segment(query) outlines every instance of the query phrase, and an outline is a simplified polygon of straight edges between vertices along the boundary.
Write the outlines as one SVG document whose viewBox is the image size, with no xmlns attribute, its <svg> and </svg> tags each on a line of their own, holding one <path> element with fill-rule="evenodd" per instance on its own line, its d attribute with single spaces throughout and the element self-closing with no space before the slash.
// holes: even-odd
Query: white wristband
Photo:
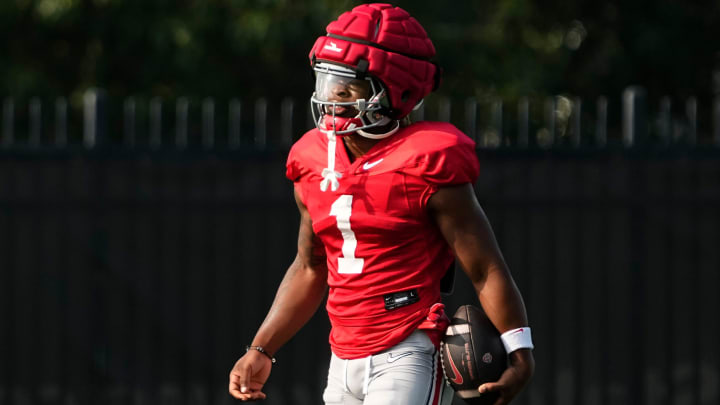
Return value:
<svg viewBox="0 0 720 405">
<path fill-rule="evenodd" d="M 532 340 L 531 331 L 529 327 L 524 327 L 520 328 L 514 329 L 505 332 L 501 335 L 501 339 L 504 345 L 507 355 L 519 349 L 533 349 L 534 347 Z"/>
</svg>

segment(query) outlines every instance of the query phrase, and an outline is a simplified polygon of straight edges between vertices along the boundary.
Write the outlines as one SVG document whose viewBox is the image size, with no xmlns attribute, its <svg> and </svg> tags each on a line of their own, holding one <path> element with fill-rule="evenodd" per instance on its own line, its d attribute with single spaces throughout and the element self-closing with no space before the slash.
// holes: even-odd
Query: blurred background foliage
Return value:
<svg viewBox="0 0 720 405">
<path fill-rule="evenodd" d="M 106 88 L 110 96 L 203 96 L 255 98 L 308 97 L 313 83 L 307 59 L 309 49 L 331 19 L 361 2 L 338 0 L 2 0 L 0 10 L 0 95 L 17 97 L 67 95 L 78 103 L 84 90 L 92 86 Z M 494 1 L 398 1 L 393 3 L 409 11 L 428 31 L 438 50 L 437 59 L 446 72 L 440 94 L 456 97 L 516 96 L 567 93 L 590 97 L 603 94 L 616 95 L 631 83 L 646 86 L 649 95 L 704 96 L 714 95 L 712 75 L 717 66 L 720 32 L 720 1 L 642 0 L 624 1 L 498 0 Z"/>
</svg>

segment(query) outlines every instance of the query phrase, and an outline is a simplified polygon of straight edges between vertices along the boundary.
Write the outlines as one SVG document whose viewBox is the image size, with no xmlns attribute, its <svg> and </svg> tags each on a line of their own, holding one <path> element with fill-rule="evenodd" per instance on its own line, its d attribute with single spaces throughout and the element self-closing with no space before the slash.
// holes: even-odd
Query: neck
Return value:
<svg viewBox="0 0 720 405">
<path fill-rule="evenodd" d="M 365 154 L 376 144 L 381 140 L 379 140 L 366 138 L 356 133 L 353 133 L 346 135 L 341 138 L 343 141 L 351 161 L 361 157 Z"/>
<path fill-rule="evenodd" d="M 364 155 L 376 144 L 384 138 L 375 139 L 360 135 L 356 131 L 342 137 L 344 143 L 349 153 L 348 155 L 352 161 Z M 365 132 L 380 134 L 387 133 L 394 130 L 397 130 L 396 126 L 401 124 L 397 121 L 392 121 L 388 124 L 380 127 L 369 128 Z"/>
<path fill-rule="evenodd" d="M 342 139 L 351 161 L 353 161 L 367 153 L 374 146 L 384 138 L 374 139 L 363 136 L 355 132 L 353 132 L 342 137 Z M 370 128 L 366 130 L 366 132 L 380 134 L 387 133 L 393 130 L 396 125 L 400 125 L 398 121 L 392 121 L 386 125 L 379 127 Z"/>
</svg>

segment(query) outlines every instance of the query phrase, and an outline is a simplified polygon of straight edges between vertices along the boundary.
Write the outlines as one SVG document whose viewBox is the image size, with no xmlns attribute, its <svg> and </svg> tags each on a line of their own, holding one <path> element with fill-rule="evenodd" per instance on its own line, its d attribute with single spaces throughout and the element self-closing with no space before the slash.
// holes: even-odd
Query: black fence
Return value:
<svg viewBox="0 0 720 405">
<path fill-rule="evenodd" d="M 246 100 L 235 99 L 219 100 L 209 97 L 200 100 L 183 97 L 174 100 L 129 98 L 119 101 L 108 98 L 104 90 L 92 89 L 82 94 L 69 98 L 17 100 L 8 96 L 3 100 L 0 148 L 64 148 L 81 147 L 87 149 L 108 147 L 161 149 L 240 150 L 287 149 L 300 134 L 314 126 L 308 99 L 300 101 L 291 98 Z M 720 95 L 701 104 L 696 96 L 676 101 L 667 96 L 651 102 L 643 88 L 631 85 L 615 101 L 603 96 L 591 100 L 569 95 L 545 97 L 521 97 L 516 100 L 505 100 L 489 97 L 483 99 L 471 98 L 460 101 L 432 95 L 411 116 L 414 121 L 429 119 L 453 123 L 474 139 L 481 148 L 548 149 L 562 147 L 578 148 L 687 147 L 720 147 Z"/>
<path fill-rule="evenodd" d="M 5 101 L 0 166 L 0 404 L 230 404 L 226 375 L 261 322 L 287 265 L 294 258 L 298 219 L 289 182 L 283 177 L 286 147 L 308 121 L 288 100 L 276 115 L 270 102 L 254 102 L 250 121 L 231 112 L 245 104 L 229 102 L 225 121 L 210 99 L 196 106 L 188 100 L 187 116 L 168 121 L 161 105 L 149 103 L 148 113 L 160 114 L 161 119 L 139 113 L 141 103 L 123 102 L 119 114 L 96 93 L 88 93 L 83 114 L 75 116 L 65 104 L 66 119 L 46 120 L 26 130 L 21 125 L 45 114 L 36 102 L 24 119 L 15 102 Z M 444 99 L 429 100 L 427 109 L 414 112 L 435 119 L 446 117 L 478 139 L 482 173 L 476 189 L 527 303 L 536 342 L 537 374 L 517 404 L 720 404 L 720 295 L 716 293 L 720 283 L 720 167 L 715 107 L 703 109 L 690 99 L 678 114 L 650 110 L 641 90 L 631 88 L 616 106 L 604 99 L 594 101 L 596 116 L 584 116 L 579 100 L 559 96 L 540 102 L 520 100 L 514 115 L 501 102 L 463 101 L 458 109 Z M 267 386 L 268 404 L 319 404 L 329 358 L 326 316 L 322 310 L 280 353 Z M 446 301 L 450 308 L 475 300 L 469 282 L 460 274 L 454 295 Z"/>
</svg>

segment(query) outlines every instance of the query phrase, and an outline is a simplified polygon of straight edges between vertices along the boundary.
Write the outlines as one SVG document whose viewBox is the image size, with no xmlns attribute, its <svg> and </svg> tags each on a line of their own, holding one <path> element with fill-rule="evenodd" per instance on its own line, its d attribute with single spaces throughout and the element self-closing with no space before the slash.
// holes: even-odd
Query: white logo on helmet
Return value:
<svg viewBox="0 0 720 405">
<path fill-rule="evenodd" d="M 337 46 L 334 42 L 330 42 L 330 45 L 325 45 L 324 48 L 325 49 L 335 52 L 339 53 L 342 52 L 343 49 L 338 47 Z"/>
</svg>

